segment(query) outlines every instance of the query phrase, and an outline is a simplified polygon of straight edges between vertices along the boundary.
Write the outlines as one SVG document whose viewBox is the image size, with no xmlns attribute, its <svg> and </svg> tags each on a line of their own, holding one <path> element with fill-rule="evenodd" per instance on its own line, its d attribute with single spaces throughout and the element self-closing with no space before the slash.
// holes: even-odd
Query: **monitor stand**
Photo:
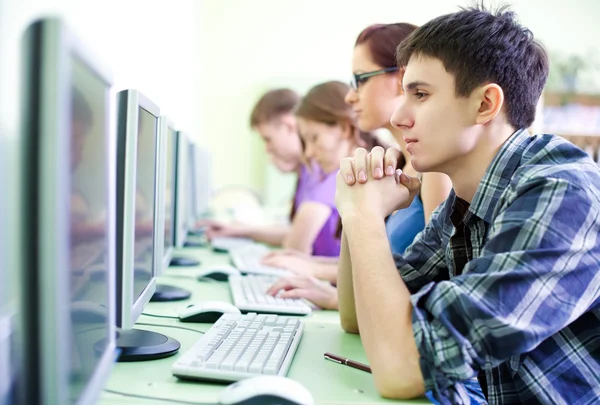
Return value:
<svg viewBox="0 0 600 405">
<path fill-rule="evenodd" d="M 120 353 L 117 362 L 128 362 L 143 361 L 159 359 L 171 356 L 177 353 L 180 348 L 180 343 L 176 340 L 159 333 L 145 330 L 133 329 L 123 330 L 119 329 L 117 332 L 117 338 L 116 345 Z M 105 344 L 104 340 L 95 344 L 95 351 L 102 351 Z"/>
<path fill-rule="evenodd" d="M 150 300 L 152 302 L 161 302 L 178 301 L 187 299 L 191 297 L 191 292 L 182 288 L 177 287 L 168 285 L 161 284 L 157 284 L 155 292 Z"/>
<path fill-rule="evenodd" d="M 197 260 L 184 257 L 172 257 L 171 262 L 170 260 L 169 266 L 186 267 L 200 266 L 201 262 Z"/>
</svg>

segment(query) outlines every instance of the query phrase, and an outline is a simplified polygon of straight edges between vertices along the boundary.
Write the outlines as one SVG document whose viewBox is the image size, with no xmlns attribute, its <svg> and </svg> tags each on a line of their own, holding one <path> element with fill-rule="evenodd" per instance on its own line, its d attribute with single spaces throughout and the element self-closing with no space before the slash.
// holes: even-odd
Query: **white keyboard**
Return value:
<svg viewBox="0 0 600 405">
<path fill-rule="evenodd" d="M 237 381 L 242 379 L 259 375 L 274 375 L 285 376 L 289 368 L 302 336 L 303 325 L 299 319 L 274 315 L 259 315 L 251 313 L 245 315 L 225 314 L 199 340 L 172 365 L 172 374 L 178 378 L 220 381 Z"/>
<path fill-rule="evenodd" d="M 211 247 L 216 250 L 224 251 L 228 252 L 236 248 L 254 244 L 253 240 L 247 238 L 233 237 L 216 237 L 210 240 Z"/>
<path fill-rule="evenodd" d="M 249 274 L 263 275 L 280 277 L 291 276 L 293 273 L 287 270 L 264 265 L 261 262 L 265 255 L 266 255 L 271 251 L 266 246 L 258 244 L 253 244 L 251 245 L 242 246 L 229 250 L 229 255 L 235 267 L 237 267 L 242 273 Z"/>
<path fill-rule="evenodd" d="M 234 304 L 237 308 L 244 312 L 252 312 L 274 314 L 301 315 L 309 315 L 312 311 L 311 307 L 302 299 L 295 299 L 274 297 L 266 294 L 266 290 L 277 280 L 277 278 L 255 275 L 249 275 L 245 276 L 229 276 L 228 282 Z"/>
</svg>

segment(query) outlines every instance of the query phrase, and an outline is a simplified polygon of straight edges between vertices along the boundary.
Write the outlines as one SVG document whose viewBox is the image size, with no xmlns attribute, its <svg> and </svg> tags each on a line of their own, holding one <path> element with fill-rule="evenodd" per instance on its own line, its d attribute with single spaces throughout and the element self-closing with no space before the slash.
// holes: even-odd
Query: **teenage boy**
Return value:
<svg viewBox="0 0 600 405">
<path fill-rule="evenodd" d="M 360 333 L 379 393 L 390 398 L 414 398 L 430 390 L 441 403 L 469 403 L 463 382 L 477 376 L 491 404 L 593 404 L 600 395 L 600 169 L 583 151 L 554 135 L 530 136 L 527 130 L 534 120 L 536 105 L 549 74 L 547 53 L 528 30 L 517 23 L 513 13 L 504 8 L 493 14 L 481 8 L 471 8 L 436 18 L 416 30 L 398 49 L 398 64 L 405 68 L 403 83 L 406 98 L 392 118 L 392 124 L 402 129 L 414 168 L 420 172 L 443 172 L 451 178 L 454 189 L 403 256 L 392 256 L 386 237 L 384 218 L 394 210 L 408 206 L 418 189 L 419 179 L 395 173 L 398 151 L 376 148 L 369 154 L 362 148 L 341 163 L 337 181 L 336 203 L 344 228 L 338 282 L 339 307 L 342 326 L 347 332 Z"/>
</svg>

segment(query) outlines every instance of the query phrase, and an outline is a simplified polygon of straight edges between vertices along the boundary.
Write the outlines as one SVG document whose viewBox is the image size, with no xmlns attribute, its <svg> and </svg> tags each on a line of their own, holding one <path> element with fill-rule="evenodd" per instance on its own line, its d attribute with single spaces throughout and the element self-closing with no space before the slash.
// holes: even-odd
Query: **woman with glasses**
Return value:
<svg viewBox="0 0 600 405">
<path fill-rule="evenodd" d="M 410 154 L 407 153 L 401 131 L 390 124 L 390 118 L 401 102 L 403 95 L 401 79 L 401 72 L 396 65 L 395 53 L 397 46 L 415 30 L 416 26 L 405 23 L 371 25 L 361 32 L 356 41 L 352 61 L 353 76 L 350 88 L 345 97 L 346 102 L 356 115 L 357 125 L 362 131 L 372 131 L 384 128 L 390 131 L 402 151 L 400 168 L 410 176 L 420 176 L 422 183 L 421 191 L 409 208 L 395 212 L 387 219 L 386 228 L 392 251 L 401 255 L 428 221 L 434 209 L 448 197 L 451 186 L 449 178 L 445 175 L 437 173 L 427 173 L 421 177 L 410 165 Z M 338 267 L 329 260 L 322 260 L 291 251 L 275 252 L 265 259 L 265 264 L 290 270 L 301 276 L 310 276 L 335 282 Z M 316 298 L 309 286 L 312 282 L 296 277 L 281 287 L 290 289 L 287 294 L 291 296 L 311 293 L 310 297 Z M 333 291 L 319 283 L 314 285 L 320 292 L 318 305 L 324 303 L 328 305 L 332 302 L 326 294 Z"/>
<path fill-rule="evenodd" d="M 346 102 L 351 105 L 357 116 L 357 123 L 362 130 L 370 131 L 380 128 L 385 128 L 390 131 L 402 151 L 400 167 L 408 176 L 419 176 L 411 166 L 410 155 L 406 150 L 406 144 L 402 136 L 402 131 L 392 126 L 390 120 L 393 112 L 397 110 L 403 98 L 401 73 L 396 65 L 396 47 L 418 27 L 403 22 L 394 24 L 379 24 L 368 27 L 359 35 L 355 45 L 352 62 L 353 75 L 352 88 L 346 96 Z M 421 177 L 422 184 L 420 192 L 409 208 L 395 212 L 388 219 L 386 228 L 393 253 L 402 253 L 412 242 L 417 233 L 423 229 L 435 208 L 447 198 L 451 188 L 450 179 L 445 175 L 437 173 L 426 173 Z"/>
</svg>

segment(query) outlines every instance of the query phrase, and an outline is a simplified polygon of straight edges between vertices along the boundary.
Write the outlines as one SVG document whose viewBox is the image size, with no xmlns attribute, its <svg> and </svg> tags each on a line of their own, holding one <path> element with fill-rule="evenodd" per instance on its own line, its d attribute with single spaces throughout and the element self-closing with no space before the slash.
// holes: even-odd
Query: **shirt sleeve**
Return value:
<svg viewBox="0 0 600 405">
<path fill-rule="evenodd" d="M 306 192 L 304 202 L 315 202 L 323 204 L 334 209 L 335 209 L 335 200 L 336 182 L 336 178 L 337 172 L 328 175 L 327 177 Z"/>
<path fill-rule="evenodd" d="M 412 294 L 418 291 L 427 284 L 432 281 L 436 281 L 450 278 L 447 266 L 445 262 L 445 245 L 443 242 L 442 232 L 444 225 L 442 219 L 449 215 L 449 210 L 453 203 L 449 199 L 438 207 L 433 213 L 429 222 L 422 232 L 417 234 L 412 243 L 406 249 L 403 255 L 395 254 L 394 258 L 396 266 L 403 280 Z"/>
<path fill-rule="evenodd" d="M 478 258 L 467 263 L 461 276 L 437 283 L 430 283 L 411 297 L 413 308 L 412 324 L 415 340 L 421 356 L 420 363 L 426 390 L 432 390 L 437 399 L 444 403 L 455 401 L 462 381 L 473 377 L 482 369 L 490 369 L 510 359 L 532 350 L 583 314 L 598 298 L 600 286 L 598 235 L 600 231 L 598 206 L 586 192 L 564 180 L 544 178 L 531 180 L 510 187 L 509 198 L 501 198 L 497 215 L 489 231 L 489 237 Z"/>
</svg>

